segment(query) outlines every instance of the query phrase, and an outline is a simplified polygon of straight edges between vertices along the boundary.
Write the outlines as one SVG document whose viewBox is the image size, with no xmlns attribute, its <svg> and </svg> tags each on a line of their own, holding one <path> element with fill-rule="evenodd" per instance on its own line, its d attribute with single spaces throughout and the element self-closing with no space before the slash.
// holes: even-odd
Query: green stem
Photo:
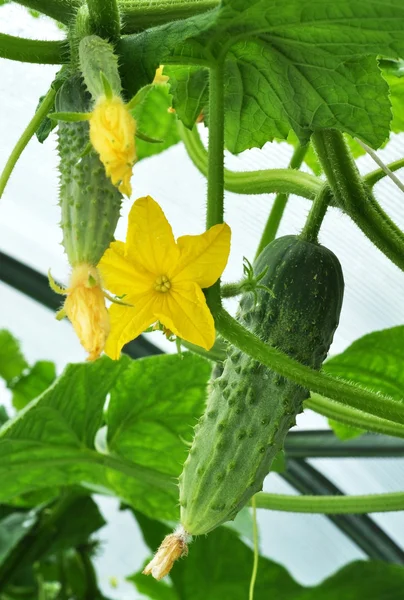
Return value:
<svg viewBox="0 0 404 600">
<path fill-rule="evenodd" d="M 403 425 L 361 410 L 356 409 L 341 402 L 336 402 L 317 394 L 311 394 L 311 397 L 305 401 L 304 406 L 326 417 L 350 426 L 360 428 L 364 430 L 396 437 L 404 438 L 404 427 Z"/>
<path fill-rule="evenodd" d="M 363 180 L 366 186 L 372 187 L 378 182 L 386 176 L 386 173 L 384 169 L 380 168 L 373 171 L 364 176 L 363 175 Z M 404 158 L 395 161 L 386 165 L 391 172 L 394 172 L 404 167 Z"/>
<path fill-rule="evenodd" d="M 23 151 L 41 123 L 53 106 L 56 93 L 52 87 L 48 92 L 31 120 L 14 147 L 0 176 L 0 199 L 2 195 L 13 170 L 17 162 Z"/>
<path fill-rule="evenodd" d="M 258 572 L 259 554 L 258 526 L 257 525 L 256 497 L 254 495 L 251 500 L 252 510 L 253 532 L 254 555 L 253 562 L 253 567 L 250 581 L 249 592 L 249 600 L 253 600 L 254 596 L 254 590 Z"/>
<path fill-rule="evenodd" d="M 263 249 L 276 238 L 280 223 L 282 218 L 289 198 L 289 194 L 278 193 L 276 197 L 263 232 L 261 239 L 256 252 L 255 258 L 257 258 Z M 293 153 L 289 166 L 290 169 L 299 169 L 303 161 L 308 149 L 308 146 L 303 146 L 297 145 Z"/>
<path fill-rule="evenodd" d="M 310 210 L 304 227 L 299 237 L 308 242 L 314 243 L 318 243 L 318 234 L 327 210 L 330 197 L 328 184 L 325 184 L 322 188 L 317 196 L 314 200 Z"/>
<path fill-rule="evenodd" d="M 18 4 L 25 6 L 28 8 L 38 11 L 58 21 L 67 25 L 70 24 L 76 11 L 82 2 L 82 0 L 16 0 Z"/>
<path fill-rule="evenodd" d="M 224 207 L 224 67 L 222 62 L 218 62 L 210 69 L 209 88 L 209 135 L 208 158 L 208 178 L 207 201 L 206 230 L 217 224 L 223 223 Z M 220 286 L 220 279 L 216 283 L 205 292 L 208 304 L 210 309 L 220 309 L 221 305 Z"/>
<path fill-rule="evenodd" d="M 355 140 L 371 157 L 378 165 L 382 169 L 386 176 L 390 178 L 401 191 L 404 192 L 404 185 L 394 174 L 389 168 L 379 157 L 373 149 L 356 137 Z"/>
<path fill-rule="evenodd" d="M 265 194 L 274 193 L 295 194 L 308 199 L 314 199 L 323 185 L 322 181 L 318 177 L 291 168 L 287 169 L 273 169 L 244 172 L 233 172 L 224 168 L 224 186 L 227 191 L 240 194 Z M 178 122 L 179 132 L 189 156 L 194 164 L 203 175 L 208 176 L 208 155 L 200 137 L 196 126 L 191 130 L 187 129 L 182 123 Z"/>
<path fill-rule="evenodd" d="M 120 34 L 120 17 L 118 7 L 116 0 L 87 0 L 87 7 L 88 5 L 91 28 L 101 37 L 108 40 L 114 41 L 118 39 Z"/>
<path fill-rule="evenodd" d="M 214 345 L 211 350 L 207 351 L 200 347 L 184 340 L 181 340 L 181 345 L 187 349 L 205 358 L 214 362 L 223 362 L 226 358 L 226 349 L 227 345 L 221 338 L 217 338 Z"/>
<path fill-rule="evenodd" d="M 235 297 L 242 294 L 244 290 L 243 289 L 243 284 L 247 281 L 243 279 L 239 282 L 229 283 L 223 284 L 221 287 L 221 297 L 224 298 L 228 298 Z"/>
<path fill-rule="evenodd" d="M 390 398 L 330 376 L 324 373 L 315 371 L 293 359 L 276 348 L 266 344 L 243 327 L 222 308 L 213 311 L 217 330 L 224 338 L 259 362 L 283 376 L 306 388 L 347 405 L 380 417 L 404 424 L 404 405 Z"/>
<path fill-rule="evenodd" d="M 294 430 L 289 432 L 286 438 L 284 447 L 287 459 L 326 458 L 379 458 L 404 457 L 404 441 L 387 435 L 379 435 L 372 433 L 365 433 L 356 438 L 342 441 L 330 430 Z"/>
<path fill-rule="evenodd" d="M 349 496 L 294 496 L 261 492 L 255 495 L 256 504 L 257 508 L 262 508 L 281 511 L 300 513 L 333 514 L 361 514 L 381 512 L 391 512 L 404 510 L 404 493 L 400 492 L 380 494 Z"/>
<path fill-rule="evenodd" d="M 67 42 L 63 40 L 59 41 L 53 41 L 35 40 L 18 37 L 2 33 L 0 33 L 0 57 L 3 58 L 16 61 L 40 64 L 63 64 L 68 62 L 69 58 L 69 47 Z"/>
<path fill-rule="evenodd" d="M 85 547 L 79 546 L 76 550 L 81 562 L 85 576 L 85 580 L 86 584 L 85 594 L 82 600 L 93 600 L 99 598 L 99 592 L 96 573 L 92 562 L 89 556 L 88 551 Z"/>
<path fill-rule="evenodd" d="M 187 18 L 195 15 L 200 14 L 217 7 L 219 4 L 219 0 L 138 0 L 119 0 L 119 6 L 122 17 L 122 34 L 128 34 L 178 20 Z"/>
<path fill-rule="evenodd" d="M 342 134 L 335 130 L 322 130 L 314 133 L 312 137 L 319 159 L 332 191 L 339 206 L 349 215 L 368 238 L 395 264 L 404 271 L 404 234 L 389 218 L 377 202 L 370 190 L 366 188 Z"/>
</svg>

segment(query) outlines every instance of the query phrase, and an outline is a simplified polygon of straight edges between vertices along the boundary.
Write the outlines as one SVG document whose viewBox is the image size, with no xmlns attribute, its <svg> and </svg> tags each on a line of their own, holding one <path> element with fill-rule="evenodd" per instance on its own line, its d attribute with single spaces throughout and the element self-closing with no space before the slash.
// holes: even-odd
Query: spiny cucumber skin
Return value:
<svg viewBox="0 0 404 600">
<path fill-rule="evenodd" d="M 80 122 L 60 122 L 58 130 L 58 147 L 60 158 L 59 168 L 60 176 L 60 188 L 59 195 L 62 214 L 61 223 L 63 234 L 63 245 L 71 265 L 75 266 L 82 263 L 88 263 L 96 266 L 113 238 L 120 212 L 122 196 L 106 175 L 104 167 L 95 151 L 85 152 L 89 144 L 89 126 L 87 121 Z M 79 75 L 74 75 L 61 86 L 56 99 L 56 112 L 88 112 L 90 107 L 90 98 Z"/>
<path fill-rule="evenodd" d="M 205 534 L 224 522 L 233 519 L 237 513 L 261 487 L 277 452 L 283 447 L 284 439 L 309 394 L 307 390 L 280 376 L 235 348 L 231 348 L 222 374 L 211 381 L 206 411 L 197 426 L 194 440 L 180 477 L 181 524 L 192 535 Z M 255 307 L 252 294 L 246 294 L 240 301 L 238 320 L 264 341 L 282 350 L 308 366 L 319 369 L 326 356 L 339 320 L 344 286 L 342 272 L 337 258 L 327 249 L 304 241 L 294 236 L 286 236 L 275 241 L 264 249 L 254 266 L 256 275 L 269 267 L 261 283 L 271 289 L 275 296 L 260 289 Z"/>
</svg>

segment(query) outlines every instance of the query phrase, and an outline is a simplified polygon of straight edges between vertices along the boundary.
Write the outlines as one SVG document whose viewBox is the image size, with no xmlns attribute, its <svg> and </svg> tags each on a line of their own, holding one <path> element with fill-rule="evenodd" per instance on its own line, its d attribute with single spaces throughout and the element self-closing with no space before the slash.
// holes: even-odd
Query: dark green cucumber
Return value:
<svg viewBox="0 0 404 600">
<path fill-rule="evenodd" d="M 230 348 L 221 376 L 211 379 L 206 411 L 197 426 L 195 437 L 180 478 L 181 523 L 186 531 L 193 535 L 205 534 L 224 522 L 233 519 L 237 513 L 261 487 L 274 458 L 283 446 L 285 437 L 309 394 L 308 390 L 277 374 L 235 348 Z M 247 328 L 267 343 L 278 348 L 309 367 L 319 369 L 326 356 L 338 324 L 342 304 L 344 285 L 341 267 L 336 256 L 326 248 L 303 240 L 295 236 L 287 236 L 275 240 L 264 249 L 253 266 L 256 275 L 267 269 L 260 283 L 270 289 L 272 293 L 259 289 L 256 305 L 252 293 L 245 294 L 241 299 L 237 318 Z"/>
<path fill-rule="evenodd" d="M 120 211 L 122 196 L 106 175 L 104 167 L 97 154 L 89 145 L 89 126 L 87 120 L 78 122 L 60 122 L 58 128 L 60 164 L 60 202 L 62 213 L 61 225 L 63 232 L 63 244 L 71 266 L 86 263 L 96 266 L 113 238 Z M 90 112 L 92 103 L 91 96 L 86 90 L 81 75 L 75 74 L 65 81 L 57 94 L 55 106 L 56 112 Z"/>
</svg>

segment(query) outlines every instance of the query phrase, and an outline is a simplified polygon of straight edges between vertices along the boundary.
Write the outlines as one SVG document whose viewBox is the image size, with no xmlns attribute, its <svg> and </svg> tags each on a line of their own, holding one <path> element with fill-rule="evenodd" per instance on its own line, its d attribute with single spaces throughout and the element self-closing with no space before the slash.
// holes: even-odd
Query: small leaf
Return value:
<svg viewBox="0 0 404 600">
<path fill-rule="evenodd" d="M 23 372 L 28 366 L 28 364 L 22 354 L 20 348 L 19 343 L 13 335 L 6 330 L 0 330 L 0 375 L 8 384 L 15 378 L 21 376 Z"/>
<path fill-rule="evenodd" d="M 180 138 L 177 130 L 177 117 L 171 110 L 171 98 L 167 84 L 157 84 L 150 87 L 133 109 L 133 114 L 136 120 L 138 129 L 136 143 L 136 153 L 139 160 L 158 154 L 173 145 L 179 142 Z"/>
<path fill-rule="evenodd" d="M 17 410 L 21 410 L 23 408 L 33 399 L 37 397 L 50 386 L 56 377 L 56 371 L 54 363 L 47 361 L 37 361 L 27 374 L 23 375 L 12 387 L 13 395 L 12 401 L 14 406 Z"/>
</svg>

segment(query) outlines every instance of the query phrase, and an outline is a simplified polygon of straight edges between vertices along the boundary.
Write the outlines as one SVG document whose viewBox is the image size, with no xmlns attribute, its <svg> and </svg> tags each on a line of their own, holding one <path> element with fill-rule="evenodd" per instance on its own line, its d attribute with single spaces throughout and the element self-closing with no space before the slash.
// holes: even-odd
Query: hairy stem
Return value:
<svg viewBox="0 0 404 600">
<path fill-rule="evenodd" d="M 77 10 L 82 3 L 82 0 L 16 0 L 18 4 L 25 6 L 28 8 L 38 11 L 64 24 L 70 24 Z"/>
<path fill-rule="evenodd" d="M 389 419 L 404 425 L 404 405 L 390 398 L 359 387 L 343 380 L 335 378 L 323 373 L 313 370 L 293 359 L 279 350 L 266 344 L 242 326 L 222 308 L 214 310 L 213 314 L 218 332 L 231 343 L 255 359 L 281 375 L 306 388 L 356 409 L 363 410 L 376 416 Z"/>
<path fill-rule="evenodd" d="M 395 264 L 404 271 L 404 235 L 380 207 L 370 190 L 366 188 L 342 134 L 336 130 L 322 130 L 314 133 L 312 137 L 319 159 L 332 191 L 338 204 L 354 221 L 368 238 Z"/>
<path fill-rule="evenodd" d="M 87 3 L 89 11 L 90 22 L 93 29 L 99 36 L 105 39 L 113 41 L 118 39 L 120 34 L 120 17 L 118 7 L 116 0 L 87 0 Z"/>
<path fill-rule="evenodd" d="M 3 58 L 16 61 L 40 64 L 63 64 L 68 62 L 69 58 L 69 44 L 65 41 L 53 41 L 35 40 L 18 37 L 6 34 L 0 33 L 0 57 Z"/>
<path fill-rule="evenodd" d="M 341 402 L 336 402 L 325 397 L 315 394 L 311 394 L 311 397 L 305 401 L 304 406 L 326 417 L 350 426 L 361 428 L 367 431 L 378 433 L 401 438 L 404 438 L 404 426 L 401 424 L 358 409 Z"/>
<path fill-rule="evenodd" d="M 287 169 L 273 169 L 244 172 L 233 172 L 224 168 L 224 186 L 227 191 L 242 194 L 257 194 L 276 193 L 295 194 L 308 199 L 314 199 L 322 186 L 322 182 L 318 177 L 291 168 Z M 191 131 L 178 121 L 179 133 L 190 157 L 194 164 L 203 175 L 208 176 L 208 155 L 200 137 L 196 125 Z"/>
<path fill-rule="evenodd" d="M 275 239 L 289 198 L 289 194 L 282 193 L 278 193 L 275 199 L 270 213 L 262 234 L 260 242 L 257 249 L 255 257 L 257 258 L 263 249 L 271 242 Z M 301 147 L 299 144 L 294 151 L 289 166 L 290 169 L 299 169 L 303 161 L 308 149 L 308 146 Z"/>
<path fill-rule="evenodd" d="M 303 240 L 313 243 L 318 243 L 318 234 L 328 207 L 329 198 L 330 198 L 328 185 L 324 185 L 317 196 L 314 200 L 310 210 L 304 227 L 300 235 Z"/>
<path fill-rule="evenodd" d="M 339 514 L 363 514 L 375 512 L 388 512 L 404 510 L 404 493 L 400 492 L 380 494 L 349 496 L 298 496 L 275 494 L 261 492 L 255 495 L 256 504 L 257 508 L 263 508 L 282 511 L 300 513 Z"/>
<path fill-rule="evenodd" d="M 174 21 L 187 18 L 207 11 L 216 8 L 219 4 L 219 0 L 119 0 L 118 2 L 122 18 L 122 33 L 127 34 L 132 33 Z"/>
<path fill-rule="evenodd" d="M 56 93 L 52 87 L 45 97 L 31 120 L 14 147 L 0 176 L 0 199 L 2 195 L 13 170 L 20 156 L 42 121 L 46 116 L 54 104 L 54 100 Z"/>
<path fill-rule="evenodd" d="M 378 182 L 386 176 L 385 168 L 381 168 L 373 171 L 364 176 L 363 175 L 363 180 L 366 186 L 372 187 Z M 390 172 L 394 172 L 404 167 L 404 158 L 395 161 L 386 165 Z"/>
</svg>

